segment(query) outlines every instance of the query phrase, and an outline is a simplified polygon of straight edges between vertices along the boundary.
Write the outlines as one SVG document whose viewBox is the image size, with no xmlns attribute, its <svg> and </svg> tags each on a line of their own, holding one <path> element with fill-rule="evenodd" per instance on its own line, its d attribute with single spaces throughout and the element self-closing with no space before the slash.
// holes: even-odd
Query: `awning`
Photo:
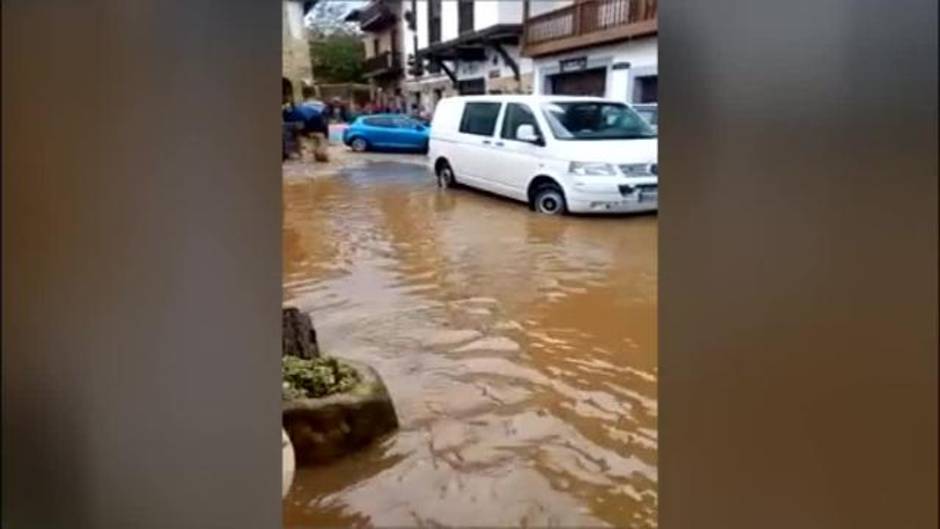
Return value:
<svg viewBox="0 0 940 529">
<path fill-rule="evenodd" d="M 416 57 L 439 61 L 446 60 L 485 60 L 485 49 L 494 45 L 509 44 L 514 45 L 518 43 L 523 31 L 521 24 L 501 24 L 492 26 L 473 32 L 468 32 L 448 41 L 435 43 L 417 51 Z"/>
</svg>

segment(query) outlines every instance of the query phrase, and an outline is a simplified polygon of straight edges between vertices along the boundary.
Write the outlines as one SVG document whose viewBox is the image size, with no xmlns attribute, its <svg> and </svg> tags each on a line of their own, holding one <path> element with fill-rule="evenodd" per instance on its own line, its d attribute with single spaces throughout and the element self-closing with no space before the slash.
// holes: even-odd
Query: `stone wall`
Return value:
<svg viewBox="0 0 940 529">
<path fill-rule="evenodd" d="M 519 82 L 512 76 L 504 76 L 497 78 L 491 78 L 487 79 L 487 89 L 488 93 L 495 91 L 499 91 L 504 94 L 532 94 L 533 76 L 532 72 L 520 76 Z"/>
<path fill-rule="evenodd" d="M 435 91 L 439 90 L 442 98 L 457 95 L 457 92 L 448 77 L 442 77 L 434 80 L 418 82 L 406 82 L 402 92 L 408 101 L 409 109 L 416 99 L 415 94 L 420 94 L 420 108 L 426 113 L 431 114 L 437 101 Z"/>
<path fill-rule="evenodd" d="M 282 76 L 290 80 L 293 86 L 295 100 L 301 100 L 301 89 L 304 84 L 313 84 L 313 75 L 309 44 L 307 37 L 307 31 L 303 23 L 303 8 L 300 2 L 285 0 L 282 4 Z"/>
<path fill-rule="evenodd" d="M 449 97 L 459 94 L 448 77 L 443 77 L 435 80 L 418 82 L 413 81 L 404 83 L 403 93 L 408 102 L 409 106 L 415 102 L 415 94 L 420 93 L 421 108 L 428 113 L 433 113 L 433 109 L 436 104 L 435 90 L 440 90 L 441 97 Z M 533 73 L 527 73 L 520 76 L 520 80 L 516 81 L 512 75 L 486 79 L 487 93 L 498 91 L 503 94 L 532 94 L 534 76 Z"/>
</svg>

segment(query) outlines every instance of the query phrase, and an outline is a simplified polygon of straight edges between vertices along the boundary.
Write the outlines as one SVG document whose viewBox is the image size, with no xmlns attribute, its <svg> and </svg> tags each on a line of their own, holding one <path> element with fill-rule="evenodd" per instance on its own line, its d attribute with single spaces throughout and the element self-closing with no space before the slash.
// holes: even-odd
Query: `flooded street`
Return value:
<svg viewBox="0 0 940 529">
<path fill-rule="evenodd" d="M 299 469 L 284 505 L 285 527 L 543 526 L 656 527 L 657 495 L 656 217 L 555 218 L 534 214 L 525 205 L 463 189 L 440 191 L 422 165 L 381 161 L 348 168 L 332 178 L 284 180 L 284 301 L 312 314 L 323 352 L 371 363 L 384 378 L 399 413 L 401 430 L 368 449 L 327 466 Z"/>
</svg>

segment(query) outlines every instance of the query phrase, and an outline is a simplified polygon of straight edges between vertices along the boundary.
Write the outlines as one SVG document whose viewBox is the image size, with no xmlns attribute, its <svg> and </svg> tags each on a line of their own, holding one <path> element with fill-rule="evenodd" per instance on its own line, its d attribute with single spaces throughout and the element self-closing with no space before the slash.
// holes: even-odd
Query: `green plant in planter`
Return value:
<svg viewBox="0 0 940 529">
<path fill-rule="evenodd" d="M 306 398 L 317 398 L 347 391 L 355 386 L 361 380 L 355 369 L 331 357 L 321 357 L 310 359 L 304 359 L 293 356 L 282 356 L 282 367 L 283 387 L 282 396 L 284 400 L 290 400 Z"/>
</svg>

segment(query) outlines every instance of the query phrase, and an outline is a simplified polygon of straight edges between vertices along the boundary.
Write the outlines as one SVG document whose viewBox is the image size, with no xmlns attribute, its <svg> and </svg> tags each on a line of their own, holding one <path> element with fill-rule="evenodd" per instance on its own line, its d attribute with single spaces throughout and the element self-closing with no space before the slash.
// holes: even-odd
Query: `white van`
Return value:
<svg viewBox="0 0 940 529">
<path fill-rule="evenodd" d="M 445 188 L 462 184 L 527 202 L 535 211 L 547 214 L 656 211 L 658 204 L 657 140 L 655 131 L 625 103 L 593 97 L 509 95 L 451 97 L 438 101 L 431 125 L 429 148 L 429 161 L 440 186 Z"/>
</svg>

